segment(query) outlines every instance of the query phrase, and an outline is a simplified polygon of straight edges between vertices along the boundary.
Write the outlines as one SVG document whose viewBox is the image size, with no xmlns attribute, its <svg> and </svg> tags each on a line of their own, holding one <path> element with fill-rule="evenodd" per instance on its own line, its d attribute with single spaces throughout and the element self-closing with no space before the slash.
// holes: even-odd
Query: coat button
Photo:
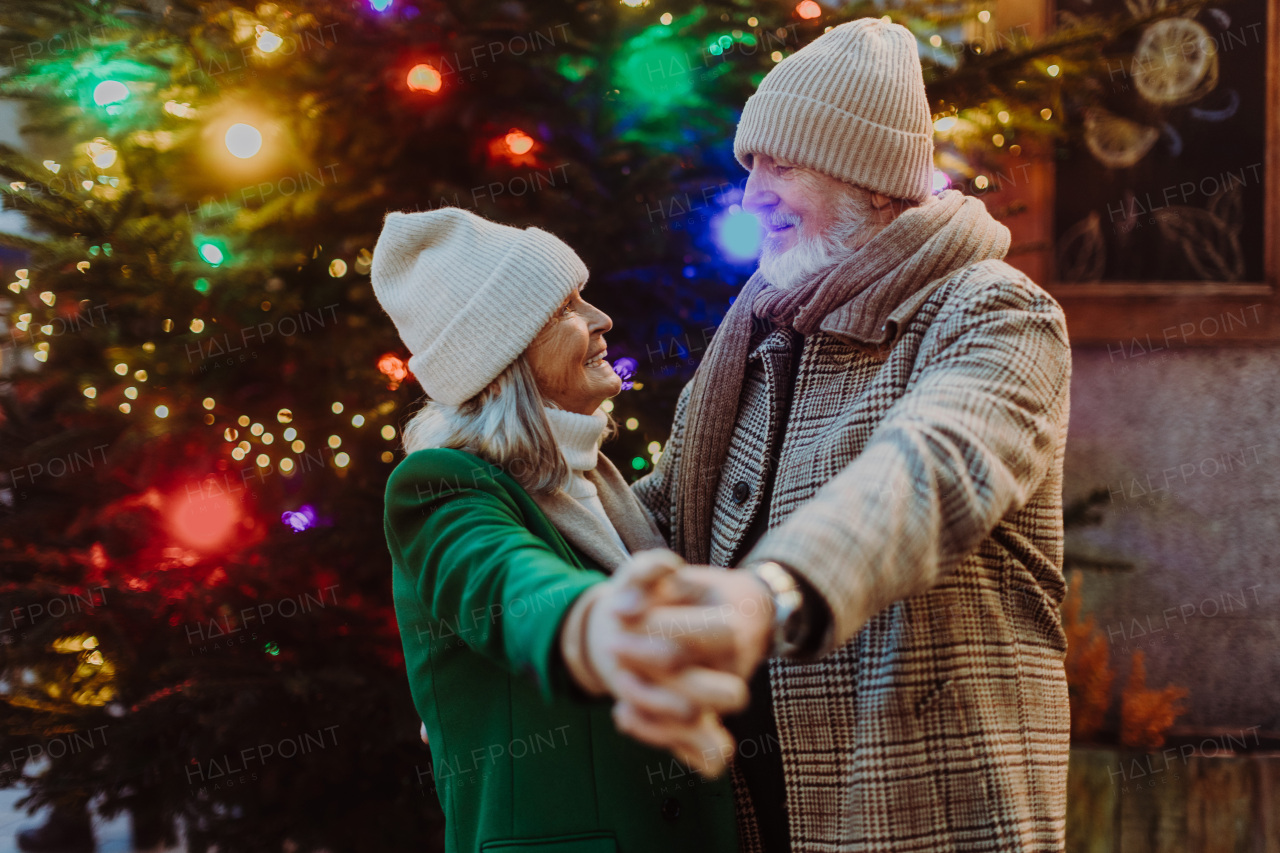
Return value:
<svg viewBox="0 0 1280 853">
<path fill-rule="evenodd" d="M 733 486 L 732 496 L 735 503 L 740 504 L 744 503 L 751 494 L 751 486 L 745 481 L 740 481 Z"/>
<path fill-rule="evenodd" d="M 668 797 L 661 803 L 661 814 L 663 818 L 669 821 L 673 821 L 678 818 L 681 810 L 680 801 L 674 797 Z"/>
</svg>

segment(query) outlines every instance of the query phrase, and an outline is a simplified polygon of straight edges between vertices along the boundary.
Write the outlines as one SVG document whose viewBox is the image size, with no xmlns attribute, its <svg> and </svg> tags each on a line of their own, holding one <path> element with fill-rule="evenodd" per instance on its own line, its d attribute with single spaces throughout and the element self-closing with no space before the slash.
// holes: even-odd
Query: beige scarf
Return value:
<svg viewBox="0 0 1280 853">
<path fill-rule="evenodd" d="M 619 471 L 603 454 L 598 454 L 596 467 L 583 473 L 595 486 L 601 503 L 614 528 L 631 554 L 651 548 L 665 548 L 667 543 L 633 494 Z M 599 518 L 563 489 L 546 495 L 532 495 L 534 501 L 564 537 L 609 574 L 623 564 L 629 557 L 618 546 Z"/>
<path fill-rule="evenodd" d="M 695 375 L 676 486 L 677 516 L 672 534 L 673 546 L 690 563 L 705 563 L 709 560 L 713 503 L 737 415 L 754 316 L 793 328 L 805 337 L 816 332 L 827 317 L 838 311 L 853 317 L 847 325 L 851 333 L 868 341 L 884 328 L 892 310 L 922 287 L 962 268 L 984 260 L 1004 258 L 1010 244 L 1009 230 L 990 216 L 981 200 L 950 190 L 904 212 L 850 257 L 804 282 L 785 289 L 772 286 L 757 272 L 746 284 L 717 331 Z"/>
</svg>

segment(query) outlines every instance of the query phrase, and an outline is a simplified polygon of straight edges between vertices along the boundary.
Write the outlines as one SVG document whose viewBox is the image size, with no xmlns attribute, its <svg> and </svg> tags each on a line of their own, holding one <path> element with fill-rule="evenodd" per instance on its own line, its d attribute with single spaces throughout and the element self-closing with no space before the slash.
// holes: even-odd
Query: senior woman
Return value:
<svg viewBox="0 0 1280 853">
<path fill-rule="evenodd" d="M 625 737 L 614 726 L 611 691 L 630 674 L 611 667 L 599 648 L 610 641 L 611 614 L 639 613 L 652 580 L 661 577 L 663 558 L 635 552 L 666 546 L 616 469 L 597 449 L 611 423 L 600 405 L 622 388 L 605 356 L 609 317 L 582 299 L 587 269 L 569 246 L 544 230 L 503 226 L 456 207 L 388 215 L 374 251 L 371 274 L 374 291 L 412 354 L 408 365 L 430 398 L 403 430 L 406 454 L 387 482 L 384 528 L 393 564 L 394 603 L 414 702 L 432 750 L 432 777 L 445 814 L 445 850 L 562 853 L 716 853 L 738 849 L 732 795 L 726 778 L 695 781 L 665 753 Z M 691 738 L 682 756 L 694 764 L 701 751 L 712 766 L 728 738 L 714 712 L 740 709 L 746 700 L 745 681 L 702 669 L 662 696 L 686 696 Z"/>
</svg>

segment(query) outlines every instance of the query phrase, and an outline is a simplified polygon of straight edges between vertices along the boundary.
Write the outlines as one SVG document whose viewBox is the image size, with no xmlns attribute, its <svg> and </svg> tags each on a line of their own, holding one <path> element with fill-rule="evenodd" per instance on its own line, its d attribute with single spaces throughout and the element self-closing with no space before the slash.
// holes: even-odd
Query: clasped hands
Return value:
<svg viewBox="0 0 1280 853">
<path fill-rule="evenodd" d="M 562 628 L 561 649 L 570 672 L 586 693 L 616 697 L 613 714 L 618 730 L 643 742 L 667 750 L 708 779 L 721 775 L 736 745 L 719 716 L 744 709 L 749 700 L 746 680 L 765 657 L 770 641 L 774 607 L 768 586 L 752 573 L 689 565 L 672 551 L 658 549 L 637 553 L 605 582 L 593 586 L 574 603 Z"/>
</svg>

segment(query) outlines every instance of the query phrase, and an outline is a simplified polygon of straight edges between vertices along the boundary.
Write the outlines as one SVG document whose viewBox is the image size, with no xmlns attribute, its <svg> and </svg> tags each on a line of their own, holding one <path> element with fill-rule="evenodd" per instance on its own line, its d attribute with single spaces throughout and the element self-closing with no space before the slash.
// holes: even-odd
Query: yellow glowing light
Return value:
<svg viewBox="0 0 1280 853">
<path fill-rule="evenodd" d="M 657 441 L 651 441 L 647 447 L 647 449 L 650 454 L 654 454 L 660 452 L 661 448 L 661 443 Z"/>
<path fill-rule="evenodd" d="M 279 465 L 280 470 L 285 473 L 289 473 L 293 470 L 294 464 L 292 460 L 288 458 L 283 458 Z"/>
<path fill-rule="evenodd" d="M 1009 151 L 1011 154 L 1016 156 L 1021 153 L 1021 148 L 1019 144 L 1014 144 L 1010 146 Z"/>
<path fill-rule="evenodd" d="M 133 386 L 129 386 L 124 389 L 124 395 L 131 399 L 136 399 L 138 395 L 137 388 Z"/>
<path fill-rule="evenodd" d="M 771 53 L 770 58 L 775 62 L 781 62 L 783 58 L 783 55 L 781 51 L 775 51 Z"/>
<path fill-rule="evenodd" d="M 1049 108 L 1045 108 L 1040 111 L 1041 119 L 1048 120 L 1052 118 L 1052 110 Z"/>
<path fill-rule="evenodd" d="M 53 328 L 51 324 L 48 324 L 40 326 L 40 330 L 43 334 L 47 335 L 51 335 L 53 331 Z"/>
<path fill-rule="evenodd" d="M 293 415 L 290 409 L 282 408 L 277 413 L 277 420 L 281 423 L 289 423 L 292 421 Z"/>
<path fill-rule="evenodd" d="M 203 320 L 197 318 L 192 320 L 189 326 L 191 332 L 200 333 L 204 328 L 204 324 Z"/>
<path fill-rule="evenodd" d="M 364 415 L 357 414 L 352 417 L 352 424 L 354 427 L 358 427 L 362 426 L 365 421 Z"/>
<path fill-rule="evenodd" d="M 997 147 L 1002 147 L 1005 142 L 1005 137 L 1001 134 L 994 134 L 992 138 L 993 144 Z"/>
<path fill-rule="evenodd" d="M 214 398 L 210 397 L 205 397 L 202 402 L 202 406 L 207 410 L 212 410 L 216 404 Z"/>
<path fill-rule="evenodd" d="M 131 409 L 131 404 L 127 402 L 123 402 L 118 406 L 119 410 L 123 413 L 130 413 Z"/>
<path fill-rule="evenodd" d="M 250 427 L 250 433 L 256 436 L 260 436 L 264 431 L 264 426 L 260 423 L 254 422 Z"/>
<path fill-rule="evenodd" d="M 626 420 L 625 425 L 628 430 L 634 430 L 638 428 L 639 424 L 638 419 L 633 417 Z"/>
<path fill-rule="evenodd" d="M 337 454 L 334 458 L 334 462 L 337 467 L 344 468 L 350 463 L 350 456 L 344 452 Z"/>
<path fill-rule="evenodd" d="M 283 432 L 282 436 L 285 441 L 291 441 L 296 438 L 297 432 L 295 428 L 289 427 Z"/>
<path fill-rule="evenodd" d="M 254 459 L 258 467 L 263 468 L 269 467 L 270 463 L 270 458 L 266 453 L 261 453 Z"/>
<path fill-rule="evenodd" d="M 296 453 L 301 453 L 305 451 L 305 443 L 301 440 L 294 440 L 291 445 L 291 450 Z"/>
<path fill-rule="evenodd" d="M 251 450 L 251 443 L 247 440 L 241 440 L 237 445 L 237 447 L 246 453 Z"/>
<path fill-rule="evenodd" d="M 1060 72 L 1060 68 L 1057 64 L 1052 64 L 1047 67 L 1046 71 L 1050 77 L 1057 77 Z"/>
<path fill-rule="evenodd" d="M 958 122 L 957 116 L 946 116 L 934 122 L 935 131 L 942 133 L 948 132 L 955 127 Z"/>
<path fill-rule="evenodd" d="M 1000 111 L 997 115 L 998 120 L 1002 123 L 1007 123 L 1010 119 L 1010 114 L 1006 111 Z"/>
<path fill-rule="evenodd" d="M 162 324 L 162 330 L 166 332 L 172 331 L 173 327 L 173 323 L 172 319 L 165 319 Z"/>
<path fill-rule="evenodd" d="M 278 49 L 284 41 L 281 37 L 259 25 L 259 31 L 255 42 L 258 49 L 265 53 L 271 53 Z"/>
<path fill-rule="evenodd" d="M 119 363 L 115 365 L 114 370 L 117 374 L 122 376 L 128 374 L 128 365 L 124 363 Z"/>
<path fill-rule="evenodd" d="M 934 34 L 929 39 L 930 44 L 934 47 L 940 47 L 943 41 L 940 35 Z"/>
<path fill-rule="evenodd" d="M 262 147 L 262 134 L 257 128 L 245 123 L 237 123 L 229 127 L 224 137 L 224 143 L 228 151 L 234 156 L 240 159 L 248 159 L 259 153 Z"/>
<path fill-rule="evenodd" d="M 180 103 L 173 100 L 168 100 L 164 105 L 164 110 L 169 113 L 178 117 L 187 118 L 194 118 L 197 112 L 191 107 L 189 103 Z"/>
<path fill-rule="evenodd" d="M 989 181 L 987 177 L 979 174 L 974 180 L 974 184 L 977 189 L 985 189 L 989 185 Z"/>
<path fill-rule="evenodd" d="M 249 426 L 250 422 L 250 418 L 246 415 L 241 415 L 237 420 L 238 425 L 245 427 Z"/>
<path fill-rule="evenodd" d="M 331 448 L 336 448 L 340 446 L 342 440 L 340 436 L 335 434 L 329 436 L 327 444 Z"/>
<path fill-rule="evenodd" d="M 345 275 L 348 269 L 346 262 L 341 259 L 334 259 L 329 266 L 329 274 L 333 277 L 337 278 Z"/>
<path fill-rule="evenodd" d="M 227 427 L 224 431 L 224 437 L 226 441 L 234 441 L 238 438 L 239 434 L 237 430 L 231 427 Z"/>
<path fill-rule="evenodd" d="M 393 461 L 395 457 L 394 453 L 390 451 L 383 451 L 380 456 L 381 461 L 385 463 L 389 463 Z"/>
<path fill-rule="evenodd" d="M 155 413 L 157 417 L 162 418 L 167 418 L 169 411 L 168 406 L 160 405 L 155 408 Z"/>
<path fill-rule="evenodd" d="M 390 425 L 384 425 L 380 431 L 382 437 L 387 440 L 391 440 L 395 438 L 396 432 L 395 427 Z"/>
<path fill-rule="evenodd" d="M 86 190 L 92 190 L 94 185 L 92 181 L 88 180 L 81 181 L 82 188 Z"/>
<path fill-rule="evenodd" d="M 339 402 L 334 402 L 331 407 L 331 411 L 336 414 L 342 413 L 343 409 L 343 404 Z"/>
<path fill-rule="evenodd" d="M 239 447 L 237 447 L 232 450 L 231 455 L 234 460 L 239 461 L 243 459 L 246 454 L 244 450 Z"/>
<path fill-rule="evenodd" d="M 144 382 L 147 380 L 148 376 L 147 371 L 140 369 L 134 372 L 134 376 L 137 381 Z"/>
<path fill-rule="evenodd" d="M 263 444 L 269 444 L 273 443 L 274 439 L 273 435 L 270 433 L 265 433 L 261 436 L 261 440 Z"/>
<path fill-rule="evenodd" d="M 95 398 L 97 393 L 94 387 L 90 386 L 85 388 L 83 392 L 85 397 L 91 399 Z"/>
<path fill-rule="evenodd" d="M 752 16 L 747 19 L 748 26 L 752 27 L 756 27 L 758 24 L 758 17 Z"/>
<path fill-rule="evenodd" d="M 661 14 L 659 21 L 664 25 L 671 25 L 673 18 L 670 12 Z"/>
<path fill-rule="evenodd" d="M 101 169 L 107 169 L 115 163 L 118 155 L 117 151 L 106 138 L 98 137 L 86 145 L 86 152 L 95 166 Z"/>
<path fill-rule="evenodd" d="M 987 10 L 983 10 L 978 13 L 978 18 L 982 23 L 986 23 L 990 21 L 991 17 L 991 13 Z"/>
<path fill-rule="evenodd" d="M 612 400 L 606 399 L 602 405 L 603 410 L 607 413 L 611 413 L 614 409 L 614 405 Z"/>
<path fill-rule="evenodd" d="M 48 358 L 48 351 L 36 351 L 34 354 L 34 358 L 38 361 L 42 362 L 46 362 Z"/>
<path fill-rule="evenodd" d="M 56 300 L 56 297 L 54 293 L 50 291 L 47 291 L 40 293 L 40 299 L 49 306 L 53 306 Z"/>
</svg>

